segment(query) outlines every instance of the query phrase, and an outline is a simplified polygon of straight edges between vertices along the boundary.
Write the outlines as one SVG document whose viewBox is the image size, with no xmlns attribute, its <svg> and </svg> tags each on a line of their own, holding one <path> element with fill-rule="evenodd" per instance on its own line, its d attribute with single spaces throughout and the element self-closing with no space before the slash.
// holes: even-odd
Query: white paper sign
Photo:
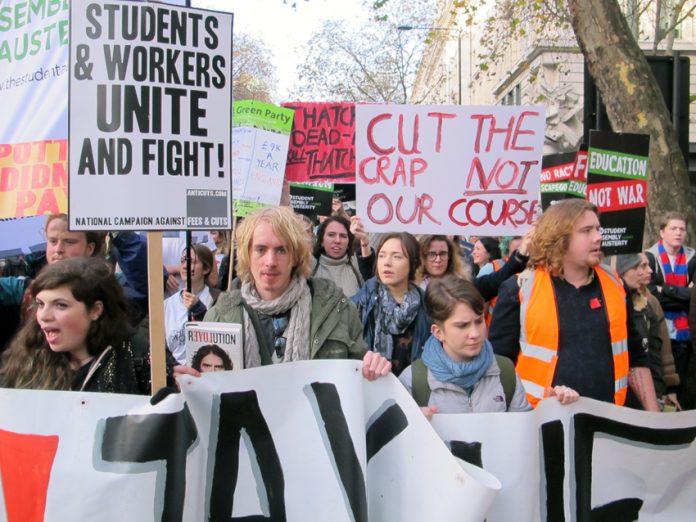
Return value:
<svg viewBox="0 0 696 522">
<path fill-rule="evenodd" d="M 197 10 L 151 3 L 100 0 L 71 3 L 70 33 L 69 210 L 71 230 L 170 230 L 228 228 L 231 222 L 231 76 L 232 14 Z"/>
<path fill-rule="evenodd" d="M 367 230 L 376 232 L 407 231 L 417 234 L 474 234 L 487 236 L 522 235 L 537 216 L 538 199 L 545 126 L 544 107 L 490 106 L 356 105 L 356 180 L 357 210 Z"/>
</svg>

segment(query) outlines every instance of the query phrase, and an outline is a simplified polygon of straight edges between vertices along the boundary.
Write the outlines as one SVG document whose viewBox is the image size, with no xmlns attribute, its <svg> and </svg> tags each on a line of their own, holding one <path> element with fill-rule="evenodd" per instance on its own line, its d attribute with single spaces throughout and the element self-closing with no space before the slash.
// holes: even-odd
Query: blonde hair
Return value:
<svg viewBox="0 0 696 522">
<path fill-rule="evenodd" d="M 541 217 L 533 235 L 530 247 L 530 263 L 533 268 L 542 268 L 556 275 L 562 274 L 563 258 L 568 248 L 575 223 L 584 213 L 589 211 L 598 215 L 598 208 L 590 202 L 577 198 L 560 201 L 548 208 Z"/>
<path fill-rule="evenodd" d="M 308 279 L 311 273 L 310 256 L 311 246 L 303 225 L 298 215 L 294 213 L 290 207 L 282 206 L 278 207 L 269 207 L 250 212 L 236 230 L 237 252 L 237 274 L 244 281 L 252 281 L 251 266 L 251 252 L 253 241 L 253 235 L 258 225 L 263 222 L 269 224 L 274 234 L 287 245 L 289 255 L 291 256 L 293 269 L 292 276 L 298 275 Z"/>
</svg>

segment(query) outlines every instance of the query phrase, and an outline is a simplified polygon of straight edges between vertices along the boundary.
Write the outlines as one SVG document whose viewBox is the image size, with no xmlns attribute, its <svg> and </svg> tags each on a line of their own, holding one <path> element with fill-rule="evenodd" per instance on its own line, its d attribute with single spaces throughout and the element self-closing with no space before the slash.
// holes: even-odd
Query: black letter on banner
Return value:
<svg viewBox="0 0 696 522">
<path fill-rule="evenodd" d="M 400 433 L 405 430 L 408 425 L 408 421 L 400 406 L 392 401 L 386 401 L 381 408 L 385 410 L 375 419 L 368 423 L 366 434 L 366 439 L 367 461 L 369 462 L 373 456 Z M 385 408 L 389 402 L 391 405 Z"/>
<path fill-rule="evenodd" d="M 210 520 L 214 522 L 239 520 L 284 522 L 286 518 L 284 494 L 284 476 L 280 461 L 269 428 L 261 411 L 255 390 L 242 392 L 226 393 L 220 395 L 218 438 L 216 450 L 210 501 Z M 259 515 L 240 518 L 232 518 L 234 494 L 238 477 L 240 440 L 242 428 L 246 431 L 253 446 L 268 500 L 269 517 Z"/>
<path fill-rule="evenodd" d="M 164 460 L 166 464 L 166 475 L 162 521 L 182 521 L 186 479 L 186 466 L 187 452 L 198 436 L 196 427 L 187 405 L 182 411 L 169 414 L 130 415 L 107 418 L 101 448 L 101 457 L 105 462 L 134 463 L 143 463 Z"/>
<path fill-rule="evenodd" d="M 544 423 L 541 427 L 543 453 L 544 471 L 546 479 L 546 521 L 551 522 L 564 522 L 565 518 L 564 507 L 564 483 L 565 468 L 564 435 L 563 423 L 559 420 Z"/>
<path fill-rule="evenodd" d="M 334 463 L 345 492 L 355 522 L 368 522 L 367 503 L 364 478 L 362 471 L 341 405 L 340 397 L 334 384 L 329 383 L 314 383 L 310 384 L 321 418 L 317 418 L 320 430 L 327 437 Z M 305 392 L 311 402 L 309 386 L 305 386 Z"/>
<path fill-rule="evenodd" d="M 456 457 L 478 467 L 483 468 L 482 457 L 482 444 L 479 442 L 469 442 L 456 440 L 452 440 L 449 444 L 451 453 Z"/>
<path fill-rule="evenodd" d="M 621 499 L 593 509 L 591 505 L 592 461 L 593 446 L 596 433 L 603 433 L 632 442 L 657 446 L 657 450 L 661 446 L 689 446 L 696 438 L 696 426 L 687 428 L 653 428 L 632 425 L 609 419 L 588 414 L 578 414 L 574 416 L 575 436 L 575 461 L 577 522 L 609 520 L 606 516 L 612 515 L 611 522 L 620 522 L 637 520 L 644 500 L 635 498 Z"/>
</svg>

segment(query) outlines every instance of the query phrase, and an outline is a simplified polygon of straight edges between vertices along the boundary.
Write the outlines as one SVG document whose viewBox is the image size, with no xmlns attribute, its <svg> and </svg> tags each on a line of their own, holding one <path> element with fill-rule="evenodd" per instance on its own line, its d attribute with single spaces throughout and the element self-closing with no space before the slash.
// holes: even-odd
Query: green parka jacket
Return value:
<svg viewBox="0 0 696 522">
<path fill-rule="evenodd" d="M 362 335 L 362 326 L 355 306 L 332 281 L 320 278 L 311 278 L 307 280 L 312 294 L 311 324 L 310 325 L 311 359 L 362 359 L 366 351 Z M 244 332 L 244 307 L 240 289 L 221 293 L 216 303 L 205 315 L 204 321 L 216 322 L 237 323 L 242 325 L 243 340 L 247 339 Z M 268 355 L 261 353 L 262 364 L 270 364 L 271 360 Z M 245 361 L 247 360 L 247 343 L 244 341 Z"/>
</svg>

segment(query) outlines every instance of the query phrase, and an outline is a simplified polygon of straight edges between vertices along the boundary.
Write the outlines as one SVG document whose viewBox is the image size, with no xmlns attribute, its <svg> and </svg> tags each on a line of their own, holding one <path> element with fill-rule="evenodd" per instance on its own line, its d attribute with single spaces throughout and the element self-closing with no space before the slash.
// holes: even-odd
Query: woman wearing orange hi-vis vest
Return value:
<svg viewBox="0 0 696 522">
<path fill-rule="evenodd" d="M 497 354 L 508 356 L 516 362 L 516 370 L 525 388 L 529 402 L 534 406 L 547 395 L 550 387 L 563 384 L 574 389 L 582 396 L 623 406 L 629 384 L 647 411 L 659 411 L 649 368 L 649 359 L 634 328 L 623 282 L 611 268 L 598 265 L 602 259 L 600 229 L 597 208 L 592 204 L 579 198 L 560 202 L 549 208 L 541 218 L 532 239 L 530 262 L 532 268 L 502 284 L 490 327 L 489 338 Z"/>
</svg>

